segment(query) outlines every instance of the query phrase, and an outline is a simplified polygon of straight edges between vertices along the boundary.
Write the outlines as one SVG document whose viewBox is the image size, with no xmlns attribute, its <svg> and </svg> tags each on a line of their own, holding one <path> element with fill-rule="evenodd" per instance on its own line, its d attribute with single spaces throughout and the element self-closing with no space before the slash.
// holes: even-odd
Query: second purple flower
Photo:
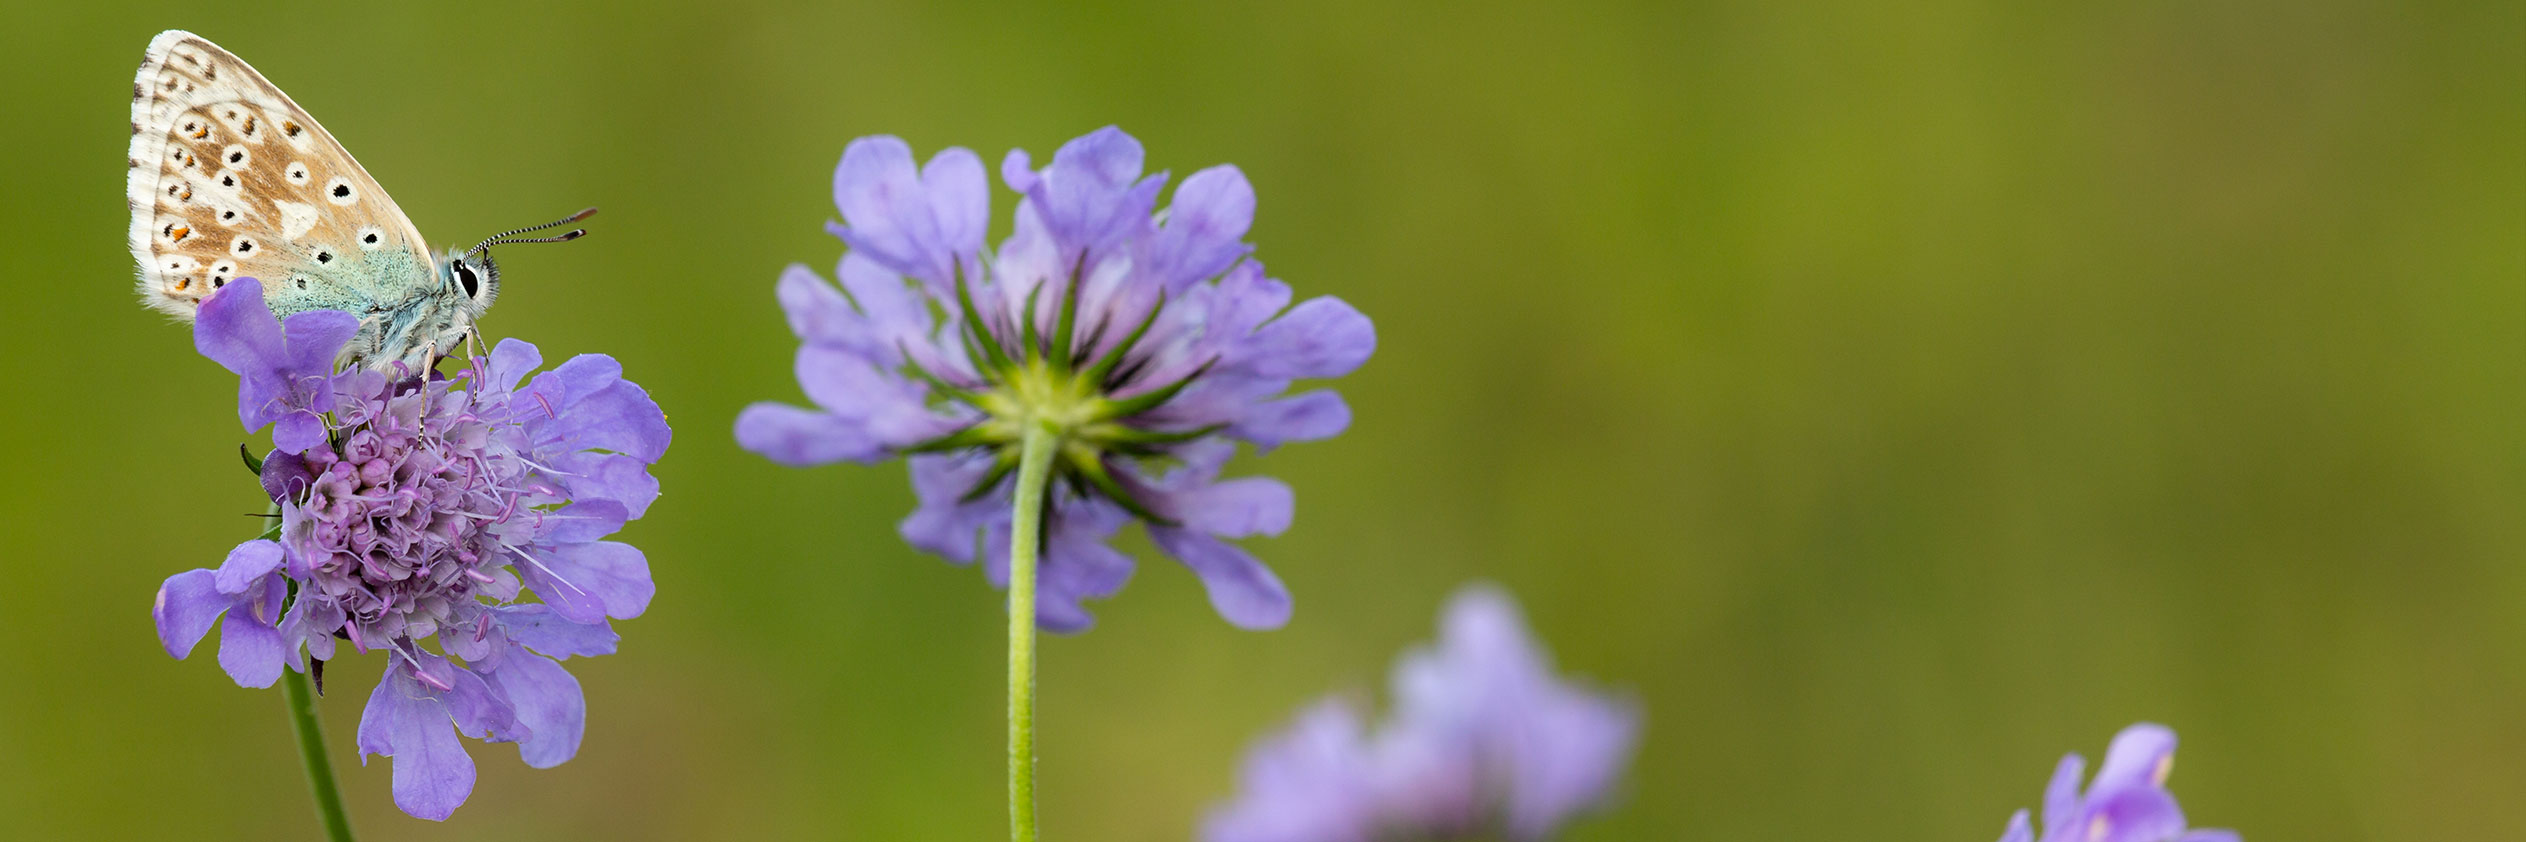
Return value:
<svg viewBox="0 0 2526 842">
<path fill-rule="evenodd" d="M 1240 170 L 1224 165 L 1196 172 L 1177 186 L 1166 209 L 1156 207 L 1167 173 L 1143 174 L 1142 148 L 1130 135 L 1110 126 L 1067 143 L 1039 170 L 1021 149 L 1003 160 L 1001 180 L 1020 195 L 1010 236 L 993 252 L 983 248 L 991 204 L 983 163 L 968 149 L 949 148 L 920 165 L 904 141 L 879 135 L 852 142 L 835 173 L 834 193 L 843 221 L 828 227 L 850 248 L 837 269 L 840 289 L 801 265 L 786 270 L 777 293 L 800 340 L 795 372 L 813 408 L 761 402 L 743 411 L 734 430 L 741 445 L 787 465 L 908 458 L 919 506 L 900 526 L 909 544 L 962 564 L 980 557 L 993 585 L 1007 587 L 1014 477 L 1027 431 L 1046 430 L 1060 442 L 1046 499 L 1036 619 L 1049 631 L 1082 631 L 1093 621 L 1080 602 L 1118 592 L 1136 564 L 1107 543 L 1122 526 L 1138 520 L 1157 546 L 1201 577 L 1216 611 L 1240 628 L 1275 629 L 1289 618 L 1292 599 L 1274 572 L 1228 539 L 1277 534 L 1290 525 L 1294 495 L 1277 479 L 1219 476 L 1240 439 L 1261 449 L 1339 434 L 1349 423 L 1348 407 L 1330 390 L 1285 394 L 1296 380 L 1342 377 L 1366 361 L 1376 344 L 1371 321 L 1341 300 L 1324 296 L 1292 305 L 1289 287 L 1267 276 L 1245 241 L 1256 197 Z"/>
</svg>

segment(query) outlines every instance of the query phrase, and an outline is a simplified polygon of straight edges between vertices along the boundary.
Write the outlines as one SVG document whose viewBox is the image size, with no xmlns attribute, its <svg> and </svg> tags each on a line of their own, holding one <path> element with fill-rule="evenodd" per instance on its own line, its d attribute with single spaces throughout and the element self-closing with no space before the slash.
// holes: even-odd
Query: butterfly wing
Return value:
<svg viewBox="0 0 2526 842">
<path fill-rule="evenodd" d="M 261 278 L 269 305 L 280 316 L 309 309 L 340 309 L 363 315 L 395 307 L 436 284 L 436 272 L 420 234 L 398 206 L 337 141 L 289 97 L 235 55 L 190 32 L 168 30 L 153 40 L 136 77 L 129 162 L 130 247 L 139 265 L 138 292 L 148 306 L 189 321 L 202 300 L 234 277 Z"/>
</svg>

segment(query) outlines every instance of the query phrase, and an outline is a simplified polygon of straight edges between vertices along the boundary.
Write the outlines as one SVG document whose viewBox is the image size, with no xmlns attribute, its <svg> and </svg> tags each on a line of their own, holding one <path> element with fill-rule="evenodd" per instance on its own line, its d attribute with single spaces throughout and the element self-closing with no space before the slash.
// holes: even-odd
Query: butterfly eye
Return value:
<svg viewBox="0 0 2526 842">
<path fill-rule="evenodd" d="M 454 273 L 465 294 L 468 298 L 477 297 L 479 290 L 478 277 L 472 268 L 459 261 L 454 267 Z"/>
</svg>

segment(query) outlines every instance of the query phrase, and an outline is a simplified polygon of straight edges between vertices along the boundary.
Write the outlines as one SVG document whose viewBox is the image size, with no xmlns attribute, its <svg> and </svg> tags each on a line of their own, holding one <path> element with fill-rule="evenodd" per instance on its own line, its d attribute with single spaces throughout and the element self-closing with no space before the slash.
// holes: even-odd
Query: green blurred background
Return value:
<svg viewBox="0 0 2526 842">
<path fill-rule="evenodd" d="M 349 738 L 379 659 L 343 660 L 324 706 L 358 826 L 369 839 L 997 839 L 1003 831 L 1001 602 L 976 573 L 915 553 L 893 537 L 911 501 L 901 466 L 782 470 L 733 446 L 730 419 L 752 400 L 798 400 L 772 281 L 786 262 L 831 267 L 829 171 L 850 137 L 895 132 L 921 149 L 1036 150 L 1110 122 L 1142 137 L 1157 168 L 1239 163 L 1260 189 L 1259 256 L 1303 294 L 1339 294 L 1377 320 L 1379 355 L 1340 386 L 1357 411 L 1350 434 L 1238 463 L 1300 490 L 1296 528 L 1250 545 L 1288 580 L 1300 607 L 1287 630 L 1247 634 L 1214 618 L 1189 573 L 1154 555 L 1089 635 L 1049 640 L 1042 665 L 1043 821 L 1054 840 L 1181 840 L 1231 786 L 1242 749 L 1320 693 L 1382 690 L 1385 668 L 1466 580 L 1512 587 L 1566 668 L 1636 693 L 1650 723 L 1624 802 L 1568 839 L 1990 840 L 2069 749 L 2096 755 L 2124 723 L 2164 720 L 2188 740 L 2174 786 L 2196 821 L 2261 840 L 2526 839 L 2526 180 L 2526 7 L 2515 3 L 1915 3 L 1464 5 L 1085 3 L 1035 9 L 727 1 L 688 7 L 20 4 L 0 30 L 9 115 L 0 219 L 16 250 L 0 357 L 8 480 L 0 496 L 0 835 L 21 839 L 312 838 L 315 831 L 276 692 L 237 689 L 208 657 L 166 659 L 146 615 L 154 587 L 245 538 L 258 492 L 237 467 L 232 380 L 132 297 L 121 203 L 128 81 L 157 30 L 189 27 L 242 54 L 319 116 L 442 244 L 601 205 L 586 242 L 502 252 L 509 283 L 487 331 L 620 358 L 678 426 L 661 504 L 626 533 L 652 560 L 660 595 L 614 657 L 574 662 L 592 711 L 579 759 L 546 772 L 473 742 L 481 784 L 444 826 L 395 812 L 385 762 L 359 767 Z"/>
</svg>

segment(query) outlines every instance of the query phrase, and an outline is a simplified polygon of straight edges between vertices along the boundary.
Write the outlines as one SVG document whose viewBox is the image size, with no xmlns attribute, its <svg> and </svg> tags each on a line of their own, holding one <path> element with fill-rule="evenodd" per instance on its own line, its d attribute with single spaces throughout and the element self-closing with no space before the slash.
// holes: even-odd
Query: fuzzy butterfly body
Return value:
<svg viewBox="0 0 2526 842">
<path fill-rule="evenodd" d="M 168 31 L 153 39 L 135 79 L 127 192 L 131 214 L 128 243 L 139 265 L 138 291 L 146 305 L 188 321 L 205 299 L 237 277 L 259 278 L 276 316 L 320 309 L 346 310 L 361 319 L 362 331 L 345 352 L 355 362 L 382 367 L 399 361 L 416 370 L 460 345 L 497 294 L 497 271 L 483 246 L 433 257 L 413 224 L 373 178 L 302 108 L 237 56 L 190 32 Z"/>
</svg>

